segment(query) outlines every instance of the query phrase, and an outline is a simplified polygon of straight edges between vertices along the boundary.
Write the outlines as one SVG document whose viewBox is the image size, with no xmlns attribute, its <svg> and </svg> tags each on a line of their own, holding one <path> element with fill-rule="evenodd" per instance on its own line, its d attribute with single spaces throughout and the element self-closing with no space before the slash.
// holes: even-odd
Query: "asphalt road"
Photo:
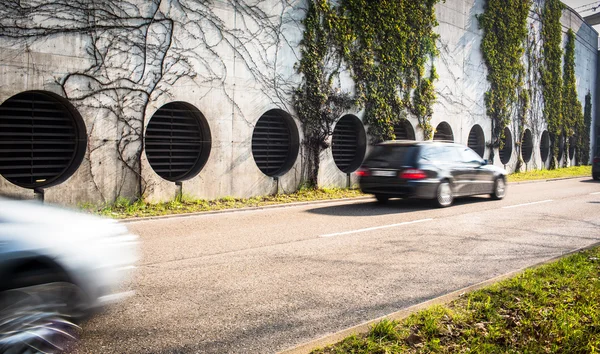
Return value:
<svg viewBox="0 0 600 354">
<path fill-rule="evenodd" d="M 509 185 L 507 197 L 500 202 L 483 197 L 458 200 L 452 208 L 437 209 L 424 202 L 397 200 L 383 206 L 372 200 L 353 201 L 135 222 L 127 224 L 142 240 L 142 258 L 131 285 L 137 294 L 84 324 L 79 353 L 274 353 L 444 294 L 600 241 L 600 183 L 585 178 Z"/>
</svg>

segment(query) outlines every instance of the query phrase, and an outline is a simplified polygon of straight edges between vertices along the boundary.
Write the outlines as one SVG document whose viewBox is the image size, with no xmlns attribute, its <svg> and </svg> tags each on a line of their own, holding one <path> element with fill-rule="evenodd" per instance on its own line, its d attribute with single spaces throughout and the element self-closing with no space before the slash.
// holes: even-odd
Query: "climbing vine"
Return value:
<svg viewBox="0 0 600 354">
<path fill-rule="evenodd" d="M 485 93 L 485 101 L 487 114 L 492 120 L 492 136 L 489 160 L 493 163 L 495 147 L 502 148 L 505 127 L 511 122 L 513 115 L 520 115 L 521 129 L 525 123 L 528 100 L 528 94 L 523 88 L 526 71 L 522 60 L 528 35 L 527 24 L 527 16 L 532 0 L 488 0 L 485 5 L 484 12 L 478 18 L 480 27 L 483 31 L 483 38 L 481 47 L 485 63 L 488 69 L 488 79 L 491 88 Z"/>
<path fill-rule="evenodd" d="M 340 118 L 333 113 L 346 109 L 350 100 L 356 109 L 364 109 L 364 122 L 369 128 L 369 134 L 373 142 L 394 138 L 394 126 L 411 114 L 417 118 L 426 139 L 431 139 L 434 129 L 430 123 L 435 95 L 433 83 L 437 77 L 432 58 L 437 54 L 435 42 L 439 36 L 432 31 L 437 24 L 434 5 L 441 0 L 413 1 L 396 1 L 342 0 L 336 3 L 325 0 L 310 0 L 304 24 L 305 28 L 301 51 L 302 56 L 296 68 L 302 76 L 302 82 L 295 93 L 294 104 L 300 120 L 310 126 L 305 128 L 305 142 L 312 157 L 328 145 L 327 140 L 332 134 L 333 119 Z M 348 73 L 354 85 L 352 94 L 341 92 L 339 83 L 341 72 Z M 310 179 L 314 179 L 317 171 L 309 171 Z M 318 168 L 318 164 L 313 163 L 311 169 Z"/>
<path fill-rule="evenodd" d="M 433 30 L 437 23 L 434 6 L 440 0 L 414 1 L 391 1 L 343 0 L 340 12 L 347 21 L 342 33 L 338 37 L 341 41 L 340 51 L 351 70 L 355 84 L 358 103 L 365 108 L 364 122 L 369 126 L 369 132 L 374 142 L 394 138 L 393 127 L 409 113 L 417 118 L 426 140 L 432 138 L 433 128 L 430 123 L 435 95 L 433 83 L 437 77 L 432 58 L 437 54 L 436 43 L 438 36 Z"/>
<path fill-rule="evenodd" d="M 550 150 L 551 156 L 550 169 L 554 169 L 558 167 L 559 144 L 561 129 L 563 127 L 562 92 L 563 82 L 561 74 L 561 61 L 562 54 L 561 43 L 562 35 L 560 19 L 564 5 L 558 0 L 547 0 L 544 5 L 542 16 L 542 29 L 541 33 L 543 42 L 543 64 L 541 68 L 541 77 L 542 89 L 544 100 L 544 107 L 543 111 L 548 125 L 548 129 L 551 135 L 551 146 Z"/>
<path fill-rule="evenodd" d="M 328 139 L 333 133 L 334 124 L 344 111 L 351 109 L 354 103 L 350 93 L 344 92 L 333 83 L 338 74 L 341 63 L 339 55 L 330 49 L 336 44 L 335 32 L 332 25 L 336 19 L 334 11 L 326 1 L 310 2 L 304 23 L 305 27 L 304 37 L 301 43 L 301 59 L 298 64 L 298 71 L 304 74 L 304 80 L 294 94 L 294 106 L 302 124 L 304 136 L 306 181 L 309 186 L 317 186 L 317 180 L 320 163 L 320 153 L 329 146 Z"/>
<path fill-rule="evenodd" d="M 543 94 L 541 86 L 541 70 L 543 63 L 543 58 L 542 49 L 543 45 L 541 35 L 541 21 L 544 4 L 542 0 L 534 0 L 532 6 L 530 13 L 532 20 L 530 24 L 528 37 L 526 45 L 525 60 L 527 70 L 526 79 L 526 85 L 529 95 L 529 108 L 527 111 L 527 122 L 534 136 L 540 136 L 546 127 L 545 120 L 543 114 Z M 538 169 L 537 160 L 533 158 L 533 168 Z"/>
<path fill-rule="evenodd" d="M 575 72 L 575 34 L 570 28 L 567 33 L 567 41 L 565 49 L 563 72 L 563 80 L 564 84 L 563 88 L 562 97 L 563 102 L 562 107 L 562 121 L 561 134 L 566 137 L 564 151 L 568 153 L 569 149 L 570 136 L 575 136 L 575 147 L 576 151 L 581 151 L 581 145 L 577 143 L 581 134 L 583 133 L 584 119 L 581 104 L 577 98 L 577 94 Z M 569 158 L 565 158 L 564 162 L 565 168 L 568 164 Z M 581 161 L 577 159 L 578 163 Z"/>
<path fill-rule="evenodd" d="M 38 0 L 32 1 L 0 1 L 0 50 L 20 58 L 35 58 L 23 68 L 10 69 L 7 73 L 44 67 L 39 76 L 40 86 L 59 93 L 81 111 L 93 118 L 88 123 L 87 172 L 94 190 L 89 192 L 98 203 L 112 202 L 120 197 L 142 198 L 153 193 L 156 181 L 143 171 L 143 153 L 144 129 L 149 119 L 149 113 L 166 101 L 174 100 L 184 90 L 197 100 L 203 100 L 218 91 L 230 107 L 232 116 L 237 115 L 249 126 L 254 123 L 245 117 L 236 99 L 235 85 L 228 82 L 233 73 L 254 80 L 255 86 L 279 108 L 288 102 L 279 97 L 286 96 L 289 88 L 287 75 L 283 76 L 276 65 L 279 51 L 292 49 L 284 33 L 296 27 L 293 4 L 285 0 L 269 1 L 270 11 L 280 11 L 279 17 L 265 10 L 262 1 L 238 0 L 228 2 L 234 22 L 224 16 L 223 5 L 211 0 L 101 0 Z M 113 155 L 117 161 L 108 173 L 104 160 Z M 35 55 L 41 48 L 43 55 Z"/>
</svg>

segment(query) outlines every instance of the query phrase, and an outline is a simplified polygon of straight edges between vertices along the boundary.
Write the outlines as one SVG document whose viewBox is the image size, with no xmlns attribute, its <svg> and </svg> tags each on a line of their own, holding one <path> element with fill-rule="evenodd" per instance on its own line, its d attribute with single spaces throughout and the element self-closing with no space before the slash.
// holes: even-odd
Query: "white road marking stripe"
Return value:
<svg viewBox="0 0 600 354">
<path fill-rule="evenodd" d="M 431 218 L 427 218 L 429 219 L 424 219 L 406 222 L 404 222 L 396 224 L 386 225 L 361 229 L 354 230 L 350 231 L 336 233 L 321 235 L 318 237 L 330 237 L 350 234 L 370 231 L 388 228 L 396 227 L 401 226 L 418 223 L 434 220 Z"/>
<path fill-rule="evenodd" d="M 590 193 L 590 195 L 600 195 L 600 192 L 596 192 L 594 193 Z"/>
<path fill-rule="evenodd" d="M 540 201 L 534 202 L 521 204 L 508 206 L 503 207 L 504 209 L 520 207 L 525 206 L 538 204 L 550 202 L 554 201 L 552 200 L 542 200 L 544 201 Z"/>
</svg>

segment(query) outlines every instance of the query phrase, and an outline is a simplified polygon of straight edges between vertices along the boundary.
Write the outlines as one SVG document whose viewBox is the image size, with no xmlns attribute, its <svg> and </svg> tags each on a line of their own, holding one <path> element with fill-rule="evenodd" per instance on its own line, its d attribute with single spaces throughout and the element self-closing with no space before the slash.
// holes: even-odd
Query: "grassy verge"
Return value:
<svg viewBox="0 0 600 354">
<path fill-rule="evenodd" d="M 124 198 L 118 199 L 115 203 L 99 207 L 92 205 L 82 205 L 81 208 L 90 212 L 115 218 L 124 218 L 167 215 L 240 208 L 249 207 L 255 207 L 295 202 L 350 198 L 364 195 L 359 190 L 353 189 L 335 188 L 331 189 L 304 189 L 291 194 L 281 194 L 250 198 L 246 199 L 227 197 L 215 200 L 199 200 L 183 197 L 172 201 L 159 203 L 148 203 L 143 201 L 131 202 Z M 587 176 L 591 176 L 591 166 L 581 166 L 552 170 L 537 170 L 509 175 L 508 181 L 513 182 L 542 179 Z"/>
<path fill-rule="evenodd" d="M 564 168 L 553 170 L 533 170 L 525 172 L 517 173 L 510 174 L 508 178 L 508 182 L 517 182 L 533 180 L 548 179 L 556 178 L 579 177 L 591 177 L 591 166 L 576 166 L 572 167 Z"/>
<path fill-rule="evenodd" d="M 210 211 L 251 207 L 256 207 L 297 202 L 348 198 L 360 196 L 362 195 L 360 191 L 355 189 L 348 189 L 335 188 L 331 189 L 320 189 L 316 190 L 310 189 L 303 190 L 290 194 L 281 194 L 264 196 L 244 199 L 238 198 L 226 197 L 214 200 L 196 200 L 184 197 L 172 201 L 160 203 L 148 203 L 141 201 L 131 202 L 124 198 L 120 198 L 113 204 L 100 207 L 89 205 L 81 205 L 82 209 L 94 213 L 115 218 L 122 218 L 155 216 Z"/>
<path fill-rule="evenodd" d="M 372 327 L 370 332 L 363 336 L 351 336 L 334 346 L 314 351 L 315 354 L 348 353 L 594 353 L 600 352 L 600 248 L 565 257 L 557 262 L 530 270 L 516 277 L 496 284 L 490 287 L 468 294 L 446 306 L 435 306 L 412 315 L 403 321 L 398 322 L 385 320 Z"/>
</svg>

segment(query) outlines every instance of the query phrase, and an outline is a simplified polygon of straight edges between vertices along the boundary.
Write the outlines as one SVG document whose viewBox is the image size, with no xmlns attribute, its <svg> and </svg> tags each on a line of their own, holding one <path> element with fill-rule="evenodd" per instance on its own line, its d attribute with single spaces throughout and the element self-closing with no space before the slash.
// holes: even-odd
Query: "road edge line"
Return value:
<svg viewBox="0 0 600 354">
<path fill-rule="evenodd" d="M 460 289 L 418 304 L 413 305 L 406 308 L 380 317 L 340 331 L 326 335 L 322 337 L 279 352 L 277 354 L 307 354 L 316 349 L 335 344 L 351 335 L 367 334 L 373 325 L 385 319 L 392 320 L 402 320 L 414 313 L 434 305 L 444 305 L 461 297 L 466 293 L 475 291 L 512 277 L 534 268 L 554 262 L 567 256 L 591 249 L 600 246 L 600 242 L 596 242 L 592 244 L 570 251 L 565 252 L 560 255 L 549 258 L 536 264 L 503 274 L 495 277 Z"/>
</svg>

